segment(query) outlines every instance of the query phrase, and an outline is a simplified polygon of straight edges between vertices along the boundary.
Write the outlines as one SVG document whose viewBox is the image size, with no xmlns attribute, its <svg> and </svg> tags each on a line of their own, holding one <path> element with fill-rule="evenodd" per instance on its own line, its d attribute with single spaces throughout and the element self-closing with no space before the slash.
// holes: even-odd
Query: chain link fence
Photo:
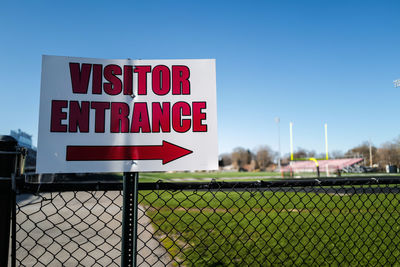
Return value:
<svg viewBox="0 0 400 267">
<path fill-rule="evenodd" d="M 118 184 L 107 187 L 103 186 L 101 190 L 94 183 L 90 191 L 79 191 L 79 184 L 68 185 L 72 191 L 66 191 L 65 185 L 53 185 L 50 191 L 61 190 L 57 192 L 39 192 L 44 190 L 40 189 L 33 194 L 24 193 L 17 196 L 16 231 L 16 266 L 120 266 L 121 259 L 122 203 L 122 193 Z"/>
<path fill-rule="evenodd" d="M 322 266 L 326 265 L 346 266 L 355 265 L 388 266 L 400 264 L 400 179 L 391 177 L 381 178 L 368 178 L 284 180 L 264 182 L 158 183 L 139 183 L 137 262 L 138 266 L 262 266 L 301 265 Z M 55 185 L 27 190 L 18 196 L 17 213 L 16 256 L 17 266 L 121 266 L 122 184 L 100 185 L 96 184 L 81 186 L 74 184 L 59 188 Z"/>
</svg>

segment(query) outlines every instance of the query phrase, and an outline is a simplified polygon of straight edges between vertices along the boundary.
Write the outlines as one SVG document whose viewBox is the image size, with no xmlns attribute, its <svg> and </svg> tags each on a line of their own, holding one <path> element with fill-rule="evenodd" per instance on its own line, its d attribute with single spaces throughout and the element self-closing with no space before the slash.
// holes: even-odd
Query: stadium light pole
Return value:
<svg viewBox="0 0 400 267">
<path fill-rule="evenodd" d="M 329 158 L 328 153 L 328 136 L 327 123 L 325 123 L 325 144 L 326 156 L 326 160 L 330 159 Z"/>
<path fill-rule="evenodd" d="M 279 117 L 275 117 L 275 122 L 277 123 L 278 133 L 278 168 L 280 172 L 281 170 L 281 155 L 280 138 L 280 119 Z"/>
<path fill-rule="evenodd" d="M 400 79 L 395 80 L 393 81 L 394 85 L 395 89 L 396 88 L 400 87 Z"/>
</svg>

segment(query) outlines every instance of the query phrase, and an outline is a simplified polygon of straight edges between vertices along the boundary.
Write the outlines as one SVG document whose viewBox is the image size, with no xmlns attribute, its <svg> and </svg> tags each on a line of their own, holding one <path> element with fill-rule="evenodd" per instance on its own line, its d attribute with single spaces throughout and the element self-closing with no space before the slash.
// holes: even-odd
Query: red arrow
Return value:
<svg viewBox="0 0 400 267">
<path fill-rule="evenodd" d="M 132 146 L 67 146 L 66 151 L 66 161 L 96 161 L 119 160 L 162 160 L 162 163 L 165 164 L 194 152 L 163 140 L 162 145 Z"/>
</svg>

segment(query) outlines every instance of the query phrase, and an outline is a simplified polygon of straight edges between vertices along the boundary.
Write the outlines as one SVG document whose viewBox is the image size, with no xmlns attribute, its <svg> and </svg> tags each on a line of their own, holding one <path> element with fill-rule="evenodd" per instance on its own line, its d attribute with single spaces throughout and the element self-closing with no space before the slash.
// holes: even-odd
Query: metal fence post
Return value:
<svg viewBox="0 0 400 267">
<path fill-rule="evenodd" d="M 8 266 L 9 253 L 10 231 L 11 216 L 10 212 L 11 212 L 13 201 L 12 202 L 11 183 L 11 179 L 0 177 L 0 210 L 1 214 L 0 225 L 0 266 Z"/>
<path fill-rule="evenodd" d="M 137 229 L 138 195 L 138 180 L 139 174 L 136 172 L 125 172 L 123 176 L 123 208 L 122 231 L 122 249 L 121 266 L 126 267 L 132 267 L 136 266 L 137 242 Z"/>
<path fill-rule="evenodd" d="M 0 136 L 0 209 L 1 216 L 0 217 L 0 266 L 8 266 L 10 239 L 10 226 L 12 222 L 12 245 L 11 266 L 15 266 L 15 194 L 12 185 L 15 179 L 18 163 L 17 159 L 19 154 L 17 150 L 18 143 L 12 136 Z"/>
<path fill-rule="evenodd" d="M 12 183 L 11 198 L 11 218 L 12 228 L 11 226 L 12 232 L 12 239 L 11 254 L 12 258 L 11 267 L 15 267 L 16 265 L 16 223 L 17 225 L 16 216 L 16 207 L 17 209 L 16 202 L 16 179 L 15 172 L 12 176 L 11 185 Z"/>
</svg>

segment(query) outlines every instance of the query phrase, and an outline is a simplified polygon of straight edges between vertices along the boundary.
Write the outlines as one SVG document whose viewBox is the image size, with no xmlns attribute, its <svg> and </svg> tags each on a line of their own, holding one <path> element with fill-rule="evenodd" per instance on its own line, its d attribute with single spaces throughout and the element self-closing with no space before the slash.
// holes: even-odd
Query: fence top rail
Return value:
<svg viewBox="0 0 400 267">
<path fill-rule="evenodd" d="M 267 188 L 290 187 L 302 187 L 325 186 L 339 186 L 362 185 L 395 184 L 400 184 L 400 176 L 385 176 L 365 177 L 359 176 L 357 177 L 335 178 L 326 178 L 328 177 L 315 178 L 288 179 L 264 181 L 253 181 L 231 182 L 220 181 L 202 182 L 192 182 L 172 183 L 160 181 L 155 183 L 139 183 L 139 190 L 199 190 L 226 189 Z"/>
<path fill-rule="evenodd" d="M 230 189 L 258 189 L 267 188 L 290 187 L 340 186 L 363 185 L 377 185 L 400 184 L 400 176 L 377 176 L 371 177 L 353 176 L 355 177 L 329 178 L 324 177 L 320 178 L 287 179 L 264 181 L 250 181 L 228 182 L 223 181 L 199 182 L 168 182 L 160 181 L 153 183 L 139 183 L 139 190 L 207 190 Z M 122 181 L 116 181 L 108 182 L 104 181 L 94 182 L 79 182 L 47 183 L 40 184 L 30 183 L 25 183 L 20 180 L 18 187 L 19 193 L 61 192 L 70 191 L 119 191 L 123 189 Z"/>
</svg>

